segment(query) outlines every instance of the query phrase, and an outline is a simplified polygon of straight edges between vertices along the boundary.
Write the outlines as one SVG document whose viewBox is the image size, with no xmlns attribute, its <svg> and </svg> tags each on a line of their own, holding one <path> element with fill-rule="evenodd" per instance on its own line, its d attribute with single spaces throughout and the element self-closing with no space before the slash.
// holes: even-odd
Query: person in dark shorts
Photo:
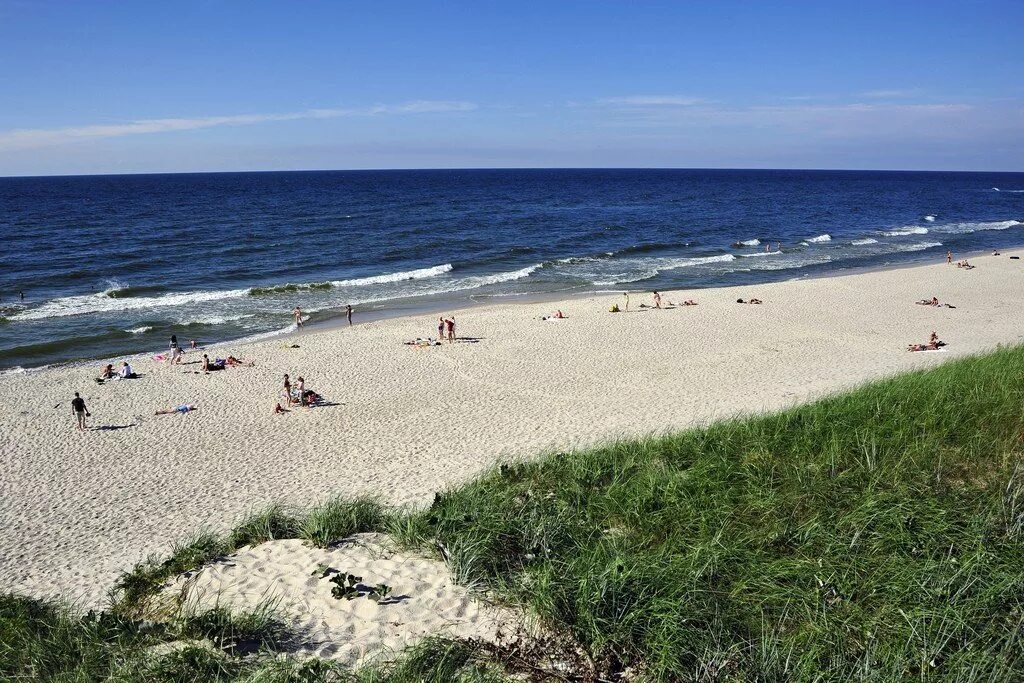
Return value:
<svg viewBox="0 0 1024 683">
<path fill-rule="evenodd" d="M 75 391 L 74 398 L 71 402 L 72 409 L 76 419 L 77 429 L 84 432 L 86 423 L 85 418 L 91 416 L 87 409 L 84 399 L 81 398 L 78 392 Z"/>
<path fill-rule="evenodd" d="M 353 310 L 351 305 L 347 305 L 346 308 L 347 320 L 349 325 L 351 326 L 352 324 L 352 320 Z"/>
</svg>

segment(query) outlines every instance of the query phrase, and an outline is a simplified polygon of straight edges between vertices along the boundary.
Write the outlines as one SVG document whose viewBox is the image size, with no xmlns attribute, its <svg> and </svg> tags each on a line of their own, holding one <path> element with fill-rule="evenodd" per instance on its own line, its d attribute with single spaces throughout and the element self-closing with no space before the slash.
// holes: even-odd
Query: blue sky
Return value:
<svg viewBox="0 0 1024 683">
<path fill-rule="evenodd" d="M 351 168 L 524 167 L 687 167 L 1024 170 L 1024 55 L 1020 48 L 1024 2 L 601 2 L 201 2 L 141 3 L 0 1 L 0 175 Z"/>
</svg>

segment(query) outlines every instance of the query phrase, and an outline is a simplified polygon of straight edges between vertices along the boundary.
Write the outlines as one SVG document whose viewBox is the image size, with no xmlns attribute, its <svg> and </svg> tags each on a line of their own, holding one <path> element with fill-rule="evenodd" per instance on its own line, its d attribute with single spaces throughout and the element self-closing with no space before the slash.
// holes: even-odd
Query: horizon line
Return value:
<svg viewBox="0 0 1024 683">
<path fill-rule="evenodd" d="M 468 166 L 464 167 L 378 167 L 356 168 L 325 168 L 257 170 L 179 171 L 72 173 L 38 174 L 28 175 L 0 175 L 0 180 L 60 178 L 205 175 L 270 174 L 299 173 L 349 173 L 372 172 L 410 172 L 414 171 L 429 172 L 452 171 L 586 171 L 590 170 L 621 171 L 790 171 L 888 173 L 965 173 L 988 174 L 1024 174 L 1024 170 L 933 169 L 893 168 L 774 167 L 654 166 Z"/>
</svg>

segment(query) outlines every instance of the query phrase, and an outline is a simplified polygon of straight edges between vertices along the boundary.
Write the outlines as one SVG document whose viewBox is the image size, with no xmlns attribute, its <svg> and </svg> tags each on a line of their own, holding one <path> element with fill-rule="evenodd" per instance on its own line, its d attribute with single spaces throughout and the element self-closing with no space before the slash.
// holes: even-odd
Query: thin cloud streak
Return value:
<svg viewBox="0 0 1024 683">
<path fill-rule="evenodd" d="M 635 96 L 615 97 L 599 99 L 597 104 L 617 106 L 654 106 L 658 107 L 665 106 L 691 106 L 709 103 L 707 99 L 674 95 L 667 96 L 661 95 L 633 95 Z"/>
<path fill-rule="evenodd" d="M 473 111 L 478 105 L 469 102 L 420 100 L 396 105 L 375 105 L 370 107 L 342 109 L 314 109 L 298 112 L 274 114 L 253 114 L 184 118 L 144 119 L 119 124 L 93 125 L 47 129 L 18 129 L 0 133 L 0 150 L 10 150 L 63 144 L 80 140 L 194 130 L 223 126 L 251 125 L 264 123 L 301 120 L 328 119 L 347 117 Z"/>
</svg>

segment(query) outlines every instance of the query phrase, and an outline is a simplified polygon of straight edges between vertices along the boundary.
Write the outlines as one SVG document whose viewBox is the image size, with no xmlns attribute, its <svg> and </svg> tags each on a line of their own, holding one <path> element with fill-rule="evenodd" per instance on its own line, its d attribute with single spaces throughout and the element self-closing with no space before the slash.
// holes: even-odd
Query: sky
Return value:
<svg viewBox="0 0 1024 683">
<path fill-rule="evenodd" d="M 0 175 L 29 175 L 310 169 L 562 167 L 806 168 L 1024 171 L 1024 1 L 829 2 L 543 1 L 191 2 L 143 3 L 0 0 Z"/>
</svg>

